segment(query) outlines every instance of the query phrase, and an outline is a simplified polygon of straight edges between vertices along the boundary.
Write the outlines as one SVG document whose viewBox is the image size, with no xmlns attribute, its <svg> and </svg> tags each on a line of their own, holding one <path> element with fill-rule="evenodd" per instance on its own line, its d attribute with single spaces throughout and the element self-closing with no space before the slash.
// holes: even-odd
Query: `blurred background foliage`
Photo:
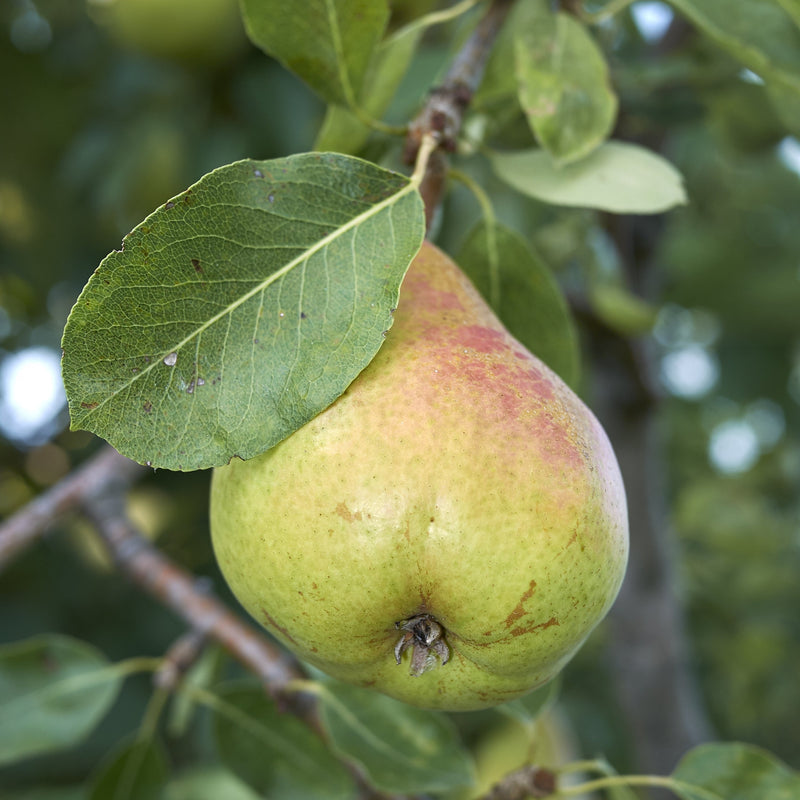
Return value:
<svg viewBox="0 0 800 800">
<path fill-rule="evenodd" d="M 800 759 L 800 454 L 800 140 L 778 117 L 760 80 L 686 26 L 676 25 L 666 4 L 640 1 L 596 30 L 608 55 L 621 107 L 616 135 L 658 148 L 686 177 L 691 204 L 647 223 L 648 241 L 623 253 L 605 216 L 521 199 L 490 177 L 481 157 L 460 164 L 485 183 L 501 220 L 527 237 L 551 267 L 571 302 L 622 333 L 641 338 L 657 366 L 669 523 L 674 532 L 694 663 L 717 736 L 765 746 L 797 768 Z M 9 514 L 69 472 L 98 446 L 88 434 L 69 432 L 58 370 L 60 333 L 71 305 L 94 267 L 151 210 L 213 168 L 243 157 L 270 158 L 311 149 L 326 110 L 299 81 L 246 42 L 234 0 L 136 0 L 5 0 L 0 6 L 0 465 L 0 515 Z M 91 641 L 112 658 L 162 654 L 183 628 L 177 619 L 113 574 L 91 530 L 68 520 L 0 576 L 0 644 L 53 630 Z M 199 575 L 211 575 L 218 593 L 231 601 L 213 563 L 206 522 L 207 474 L 159 473 L 143 482 L 130 496 L 130 514 L 168 554 Z M 628 747 L 608 685 L 601 628 L 565 673 L 561 704 L 586 754 L 604 753 L 622 770 Z M 133 680 L 99 730 L 80 748 L 6 769 L 2 787 L 79 781 L 106 753 L 108 744 L 135 730 L 151 690 L 145 678 Z M 444 28 L 428 34 L 388 117 L 408 120 L 446 56 L 454 31 Z M 468 191 L 456 183 L 447 197 L 440 224 L 439 242 L 454 253 L 481 212 Z M 200 725 L 170 747 L 174 764 L 194 763 L 209 747 L 205 730 Z M 440 4 L 426 0 L 394 2 L 394 25 Z M 495 143 L 513 145 L 520 119 L 508 119 L 493 132 Z M 380 138 L 368 144 L 370 156 L 392 160 Z M 479 104 L 466 126 L 490 125 Z M 577 315 L 585 345 L 593 333 Z M 582 389 L 592 402 L 589 378 Z"/>
</svg>

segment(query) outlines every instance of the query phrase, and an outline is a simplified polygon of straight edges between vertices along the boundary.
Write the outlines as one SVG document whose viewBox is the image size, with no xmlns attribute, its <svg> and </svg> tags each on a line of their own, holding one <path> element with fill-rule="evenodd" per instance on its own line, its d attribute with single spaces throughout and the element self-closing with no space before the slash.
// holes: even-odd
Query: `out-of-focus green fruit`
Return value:
<svg viewBox="0 0 800 800">
<path fill-rule="evenodd" d="M 123 46 L 151 56 L 169 59 L 212 64 L 221 62 L 235 54 L 245 42 L 237 0 L 87 0 L 90 16 L 101 25 Z"/>
</svg>

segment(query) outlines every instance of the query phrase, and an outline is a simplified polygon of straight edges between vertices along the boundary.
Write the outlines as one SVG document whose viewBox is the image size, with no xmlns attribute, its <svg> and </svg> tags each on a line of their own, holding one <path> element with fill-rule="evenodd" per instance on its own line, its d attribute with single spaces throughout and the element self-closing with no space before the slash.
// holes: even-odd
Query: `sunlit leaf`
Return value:
<svg viewBox="0 0 800 800">
<path fill-rule="evenodd" d="M 642 214 L 663 212 L 687 201 L 681 175 L 667 160 L 652 152 L 632 144 L 614 141 L 605 143 L 582 160 L 558 167 L 545 150 L 529 150 L 493 154 L 491 160 L 496 174 L 509 185 L 526 195 L 552 204 L 605 210 L 620 213 L 633 213 Z"/>
<path fill-rule="evenodd" d="M 0 766 L 20 759 L 77 744 L 91 731 L 104 715 L 117 695 L 122 676 L 98 650 L 83 642 L 52 634 L 0 647 Z"/>
<path fill-rule="evenodd" d="M 253 42 L 305 81 L 328 102 L 350 105 L 357 96 L 374 49 L 379 43 L 388 20 L 389 13 L 387 0 L 252 0 L 241 0 L 246 31 Z"/>
<path fill-rule="evenodd" d="M 307 154 L 270 161 L 242 161 L 216 170 L 156 211 L 125 238 L 122 250 L 110 254 L 91 278 L 70 315 L 63 337 L 63 371 L 73 427 L 90 430 L 136 461 L 170 469 L 189 470 L 225 464 L 233 457 L 250 458 L 276 444 L 334 401 L 377 352 L 391 323 L 404 273 L 423 240 L 424 220 L 421 198 L 409 179 L 355 158 L 332 154 Z"/>
<path fill-rule="evenodd" d="M 409 794 L 440 792 L 473 783 L 472 761 L 461 745 L 454 728 L 443 714 L 418 709 L 372 691 L 333 681 L 325 681 L 320 692 L 322 720 L 336 750 L 346 758 L 358 762 L 368 775 L 371 783 L 386 792 Z"/>
<path fill-rule="evenodd" d="M 279 712 L 262 688 L 248 685 L 230 685 L 218 691 L 220 704 L 213 708 L 213 727 L 218 752 L 223 763 L 249 785 L 264 796 L 292 800 L 350 800 L 355 797 L 355 788 L 351 776 L 310 728 L 293 715 Z"/>
<path fill-rule="evenodd" d="M 503 225 L 481 222 L 470 232 L 456 260 L 490 304 L 511 333 L 571 385 L 576 384 L 580 368 L 580 354 L 575 326 L 562 293 L 549 268 L 541 260 L 522 236 Z"/>
<path fill-rule="evenodd" d="M 722 800 L 794 800 L 800 796 L 800 773 L 791 769 L 770 753 L 754 746 L 737 743 L 712 743 L 693 748 L 680 762 L 671 776 L 685 786 L 677 789 L 679 795 L 689 800 L 706 800 L 710 797 Z"/>
<path fill-rule="evenodd" d="M 93 781 L 89 800 L 159 800 L 167 781 L 168 771 L 165 754 L 161 745 L 155 741 L 139 740 L 122 744 L 100 768 Z"/>
<path fill-rule="evenodd" d="M 604 56 L 584 26 L 572 16 L 565 13 L 552 14 L 543 0 L 524 0 L 527 11 L 518 22 L 515 40 L 515 63 L 520 103 L 539 142 L 558 162 L 565 163 L 581 158 L 590 152 L 607 137 L 613 126 L 617 109 L 617 99 L 610 85 L 608 69 Z"/>
</svg>

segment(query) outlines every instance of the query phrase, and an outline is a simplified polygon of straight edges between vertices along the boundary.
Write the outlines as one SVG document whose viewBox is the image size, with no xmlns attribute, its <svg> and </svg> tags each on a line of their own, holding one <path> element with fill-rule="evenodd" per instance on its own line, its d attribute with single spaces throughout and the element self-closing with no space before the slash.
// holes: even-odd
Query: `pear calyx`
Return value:
<svg viewBox="0 0 800 800">
<path fill-rule="evenodd" d="M 397 664 L 401 664 L 402 654 L 406 649 L 411 648 L 412 652 L 409 674 L 415 678 L 439 666 L 439 661 L 443 666 L 449 661 L 450 651 L 445 639 L 445 630 L 437 620 L 426 612 L 395 623 L 395 627 L 403 632 L 394 649 Z"/>
</svg>

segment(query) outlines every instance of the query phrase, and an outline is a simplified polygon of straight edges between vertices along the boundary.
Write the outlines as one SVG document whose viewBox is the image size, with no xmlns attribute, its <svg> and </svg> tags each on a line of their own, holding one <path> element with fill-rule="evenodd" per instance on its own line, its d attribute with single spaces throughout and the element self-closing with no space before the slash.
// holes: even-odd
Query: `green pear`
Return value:
<svg viewBox="0 0 800 800">
<path fill-rule="evenodd" d="M 547 682 L 562 669 L 613 604 L 627 561 L 628 537 L 625 495 L 616 459 L 603 429 L 583 402 L 549 369 L 506 331 L 460 269 L 436 247 L 426 243 L 407 271 L 394 324 L 376 357 L 336 402 L 280 444 L 250 461 L 235 460 L 214 472 L 211 493 L 211 529 L 216 556 L 229 585 L 248 612 L 298 656 L 336 678 L 378 690 L 413 705 L 446 710 L 472 710 L 510 701 Z"/>
</svg>

